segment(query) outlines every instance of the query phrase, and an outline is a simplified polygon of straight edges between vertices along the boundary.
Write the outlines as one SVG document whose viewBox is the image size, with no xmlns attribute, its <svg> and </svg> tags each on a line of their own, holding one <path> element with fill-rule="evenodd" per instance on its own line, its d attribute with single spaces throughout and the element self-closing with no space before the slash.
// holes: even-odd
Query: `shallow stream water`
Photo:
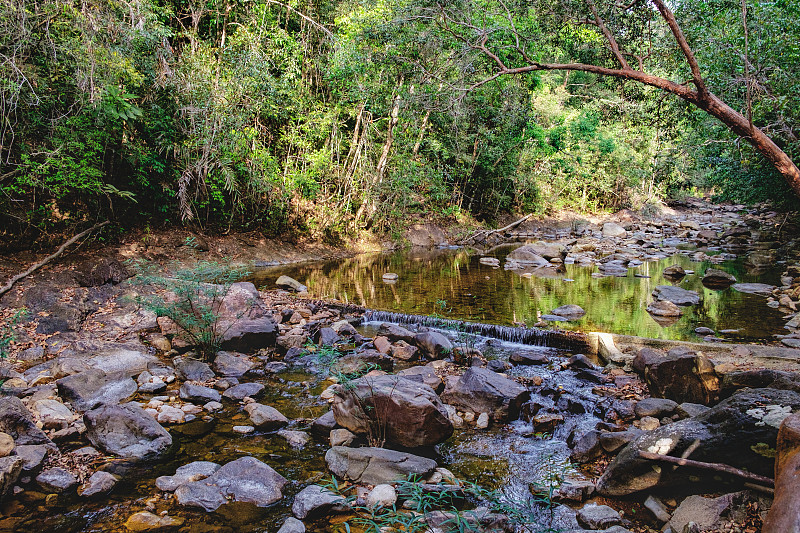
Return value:
<svg viewBox="0 0 800 533">
<path fill-rule="evenodd" d="M 586 315 L 578 321 L 553 323 L 556 328 L 606 332 L 676 340 L 700 340 L 694 329 L 703 326 L 716 330 L 739 330 L 731 338 L 749 341 L 770 341 L 773 335 L 783 333 L 782 313 L 766 306 L 765 296 L 740 293 L 733 289 L 715 290 L 704 287 L 700 280 L 709 266 L 731 272 L 741 282 L 779 283 L 780 267 L 757 272 L 748 271 L 741 261 L 727 261 L 718 265 L 707 262 L 694 262 L 682 254 L 629 269 L 627 277 L 592 277 L 597 268 L 566 265 L 566 273 L 555 277 L 523 277 L 518 273 L 480 264 L 478 255 L 465 249 L 453 250 L 433 250 L 361 255 L 351 258 L 258 269 L 249 277 L 259 287 L 274 288 L 275 280 L 283 273 L 305 284 L 314 297 L 337 300 L 373 309 L 506 325 L 523 323 L 530 326 L 537 322 L 537 313 L 543 315 L 562 305 L 575 303 L 586 310 Z M 700 292 L 700 305 L 683 308 L 685 314 L 671 326 L 661 326 L 644 310 L 653 299 L 651 293 L 656 286 L 671 284 Z M 674 264 L 697 272 L 674 284 L 662 275 L 664 268 Z M 489 254 L 502 262 L 513 247 L 506 247 Z M 385 283 L 381 276 L 389 271 L 400 276 L 395 283 Z"/>
</svg>

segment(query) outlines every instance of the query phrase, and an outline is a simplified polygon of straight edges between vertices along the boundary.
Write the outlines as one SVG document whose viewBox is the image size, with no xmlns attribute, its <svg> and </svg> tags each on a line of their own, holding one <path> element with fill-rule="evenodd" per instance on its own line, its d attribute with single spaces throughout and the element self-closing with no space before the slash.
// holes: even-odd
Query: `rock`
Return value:
<svg viewBox="0 0 800 533">
<path fill-rule="evenodd" d="M 314 337 L 317 344 L 321 346 L 333 346 L 341 340 L 338 334 L 331 328 L 327 327 L 323 327 L 318 330 Z"/>
<path fill-rule="evenodd" d="M 415 333 L 410 331 L 407 329 L 395 324 L 386 323 L 382 323 L 377 331 L 379 335 L 387 337 L 390 341 L 395 342 L 401 340 L 412 345 L 414 342 Z"/>
<path fill-rule="evenodd" d="M 129 531 L 136 532 L 151 532 L 162 531 L 179 527 L 185 522 L 184 518 L 180 517 L 171 517 L 167 515 L 159 516 L 147 511 L 140 511 L 130 516 L 125 522 L 125 526 Z"/>
<path fill-rule="evenodd" d="M 310 485 L 298 493 L 295 497 L 292 507 L 292 512 L 295 517 L 302 520 L 307 519 L 311 519 L 336 513 L 349 512 L 350 506 L 343 497 L 332 492 L 318 485 Z"/>
<path fill-rule="evenodd" d="M 169 433 L 156 421 L 141 408 L 130 404 L 113 406 L 105 405 L 85 413 L 83 418 L 87 429 L 86 436 L 93 445 L 109 453 L 123 457 L 139 459 L 150 458 L 161 455 L 172 445 L 172 439 Z"/>
<path fill-rule="evenodd" d="M 247 397 L 256 398 L 263 394 L 265 387 L 259 383 L 243 383 L 227 389 L 222 395 L 224 397 L 236 401 L 240 401 Z"/>
<path fill-rule="evenodd" d="M 665 355 L 661 355 L 651 350 L 643 349 L 634 362 L 634 367 L 643 377 L 649 388 L 651 395 L 656 398 L 667 398 L 679 403 L 688 402 L 707 405 L 713 403 L 719 397 L 720 385 L 712 363 L 702 354 L 681 349 L 674 349 Z M 643 362 L 643 354 L 647 354 L 647 360 Z M 637 367 L 642 367 L 641 372 Z"/>
<path fill-rule="evenodd" d="M 338 386 L 332 405 L 335 418 L 339 425 L 357 434 L 378 435 L 388 443 L 410 448 L 421 446 L 432 446 L 444 441 L 452 435 L 453 427 L 447 415 L 447 411 L 434 391 L 426 385 L 397 376 L 384 375 L 374 377 L 368 376 L 352 381 L 346 388 Z"/>
<path fill-rule="evenodd" d="M 375 369 L 379 369 L 389 373 L 394 367 L 394 360 L 389 356 L 381 353 L 376 350 L 365 350 L 352 354 L 348 354 L 338 359 L 332 367 L 334 371 L 345 374 L 350 374 L 361 373 Z"/>
<path fill-rule="evenodd" d="M 648 496 L 643 505 L 652 515 L 661 524 L 668 522 L 670 520 L 671 516 L 666 507 L 660 500 L 651 495 Z"/>
<path fill-rule="evenodd" d="M 596 459 L 603 455 L 603 449 L 599 440 L 600 432 L 596 430 L 591 430 L 586 432 L 579 438 L 574 443 L 570 454 L 570 458 L 577 463 L 587 463 Z"/>
<path fill-rule="evenodd" d="M 11 436 L 17 446 L 24 445 L 47 444 L 52 444 L 51 440 L 46 436 L 42 430 L 37 427 L 30 412 L 24 405 L 19 398 L 11 396 L 12 397 L 0 397 L 0 431 L 5 433 Z"/>
<path fill-rule="evenodd" d="M 537 248 L 532 245 L 524 245 L 515 249 L 506 256 L 506 261 L 515 263 L 523 267 L 545 267 L 550 266 L 550 262 L 536 252 Z"/>
<path fill-rule="evenodd" d="M 695 291 L 688 290 L 673 286 L 667 285 L 658 285 L 652 293 L 653 297 L 658 300 L 666 300 L 671 302 L 676 305 L 686 306 L 699 304 L 700 300 L 699 294 Z"/>
<path fill-rule="evenodd" d="M 15 447 L 15 443 L 13 437 L 7 433 L 0 432 L 0 458 L 9 456 L 13 452 Z"/>
<path fill-rule="evenodd" d="M 399 276 L 395 273 L 384 273 L 382 276 L 382 280 L 386 282 L 393 282 L 397 280 Z"/>
<path fill-rule="evenodd" d="M 695 231 L 700 231 L 701 229 L 699 223 L 693 220 L 683 220 L 682 222 L 681 220 L 679 227 L 692 230 Z"/>
<path fill-rule="evenodd" d="M 307 292 L 307 287 L 301 283 L 294 279 L 288 276 L 282 275 L 275 282 L 277 286 L 285 289 L 289 289 L 298 292 Z"/>
<path fill-rule="evenodd" d="M 391 346 L 389 354 L 393 357 L 405 361 L 412 361 L 416 359 L 418 355 L 418 348 L 402 340 L 400 340 Z"/>
<path fill-rule="evenodd" d="M 156 420 L 161 424 L 180 424 L 186 422 L 186 413 L 181 409 L 167 405 L 163 405 L 159 410 Z"/>
<path fill-rule="evenodd" d="M 737 283 L 731 286 L 736 291 L 749 294 L 754 294 L 766 296 L 770 296 L 775 288 L 775 286 L 761 283 Z"/>
<path fill-rule="evenodd" d="M 149 365 L 159 363 L 158 359 L 153 356 L 134 350 L 122 348 L 114 348 L 98 353 L 86 361 L 89 367 L 99 370 L 107 374 L 121 374 L 128 377 L 136 375 L 148 369 Z"/>
<path fill-rule="evenodd" d="M 683 315 L 683 312 L 679 306 L 667 300 L 656 300 L 648 305 L 646 309 L 647 312 L 658 317 L 679 317 Z"/>
<path fill-rule="evenodd" d="M 373 339 L 373 344 L 376 350 L 384 354 L 390 354 L 392 346 L 388 338 L 382 336 L 378 336 Z"/>
<path fill-rule="evenodd" d="M 699 335 L 704 335 L 702 336 L 710 335 L 714 335 L 715 333 L 716 332 L 712 329 L 707 327 L 698 327 L 693 331 Z"/>
<path fill-rule="evenodd" d="M 709 407 L 701 404 L 687 402 L 679 404 L 676 410 L 677 414 L 682 418 L 688 418 L 696 416 L 704 413 L 710 409 Z"/>
<path fill-rule="evenodd" d="M 409 380 L 424 384 L 432 388 L 437 394 L 442 392 L 444 388 L 444 384 L 442 381 L 436 374 L 432 367 L 427 365 L 423 366 L 416 366 L 397 372 L 397 375 Z"/>
<path fill-rule="evenodd" d="M 187 506 L 202 508 L 210 512 L 231 501 L 252 503 L 259 507 L 266 507 L 280 500 L 283 496 L 281 491 L 288 481 L 270 467 L 252 457 L 242 457 L 223 466 L 206 479 L 183 484 L 176 489 L 175 495 L 179 504 Z"/>
<path fill-rule="evenodd" d="M 299 449 L 303 448 L 312 439 L 306 432 L 301 431 L 281 429 L 276 433 L 280 436 L 285 439 L 292 448 Z"/>
<path fill-rule="evenodd" d="M 330 431 L 329 435 L 330 446 L 350 446 L 355 439 L 356 435 L 346 429 L 335 429 Z"/>
<path fill-rule="evenodd" d="M 9 492 L 11 488 L 18 480 L 23 467 L 23 459 L 18 456 L 10 456 L 6 457 L 0 458 L 0 499 L 4 498 Z"/>
<path fill-rule="evenodd" d="M 69 408 L 62 403 L 56 400 L 42 399 L 33 403 L 33 411 L 38 417 L 44 429 L 62 429 L 68 426 L 74 420 L 74 414 Z"/>
<path fill-rule="evenodd" d="M 725 288 L 737 282 L 736 277 L 729 273 L 718 269 L 708 268 L 702 280 L 703 285 L 710 288 Z"/>
<path fill-rule="evenodd" d="M 80 496 L 88 498 L 98 495 L 105 495 L 112 491 L 118 480 L 116 476 L 104 471 L 96 471 L 88 480 L 79 487 L 78 492 Z"/>
<path fill-rule="evenodd" d="M 552 314 L 565 317 L 572 320 L 576 320 L 584 316 L 587 313 L 584 309 L 577 305 L 572 304 L 568 304 L 556 308 L 551 311 Z"/>
<path fill-rule="evenodd" d="M 610 507 L 593 503 L 589 503 L 577 511 L 576 517 L 579 524 L 592 530 L 602 530 L 621 523 L 622 519 L 619 513 Z"/>
<path fill-rule="evenodd" d="M 700 415 L 668 424 L 637 438 L 625 447 L 609 465 L 597 484 L 598 491 L 605 496 L 621 496 L 656 487 L 665 487 L 685 483 L 689 473 L 667 468 L 653 469 L 653 463 L 639 457 L 639 451 L 643 450 L 661 454 L 679 456 L 697 440 L 699 444 L 692 454 L 694 460 L 727 464 L 762 475 L 769 475 L 772 471 L 774 462 L 764 448 L 774 448 L 777 437 L 777 428 L 785 417 L 793 410 L 800 408 L 800 393 L 771 389 L 746 389 L 737 392 Z"/>
<path fill-rule="evenodd" d="M 775 481 L 775 494 L 773 503 L 769 510 L 762 529 L 764 533 L 800 532 L 800 414 L 792 414 L 783 421 L 779 430 L 776 451 L 776 458 L 774 471 Z"/>
<path fill-rule="evenodd" d="M 214 369 L 217 374 L 226 377 L 241 377 L 253 368 L 254 364 L 249 357 L 243 354 L 239 354 L 223 351 L 219 351 L 216 356 L 213 363 Z"/>
<path fill-rule="evenodd" d="M 42 471 L 36 478 L 37 483 L 45 490 L 51 492 L 62 492 L 69 491 L 77 485 L 78 481 L 72 473 L 60 467 L 55 467 Z"/>
<path fill-rule="evenodd" d="M 132 276 L 120 261 L 114 258 L 102 258 L 98 260 L 87 261 L 78 265 L 74 273 L 75 279 L 80 286 L 85 287 L 97 287 L 109 283 L 115 285 Z"/>
<path fill-rule="evenodd" d="M 192 482 L 204 479 L 212 475 L 220 468 L 220 464 L 206 461 L 196 461 L 180 467 L 179 467 L 173 476 L 161 476 L 157 478 L 155 484 L 158 489 L 167 492 L 173 492 L 182 485 Z"/>
<path fill-rule="evenodd" d="M 15 449 L 17 456 L 23 460 L 22 467 L 26 472 L 32 472 L 38 470 L 39 468 L 50 453 L 55 450 L 55 446 L 51 444 L 41 444 L 37 445 L 18 445 Z"/>
<path fill-rule="evenodd" d="M 529 398 L 530 394 L 526 388 L 516 382 L 489 370 L 480 368 L 470 368 L 458 380 L 448 384 L 441 396 L 442 401 L 465 411 L 470 411 L 474 413 L 489 413 L 495 422 L 504 423 L 517 418 L 522 404 Z"/>
<path fill-rule="evenodd" d="M 539 255 L 548 260 L 555 259 L 561 259 L 566 250 L 564 245 L 557 243 L 550 243 L 542 241 L 540 241 L 530 244 L 526 244 L 523 248 L 527 249 L 535 254 Z"/>
<path fill-rule="evenodd" d="M 649 416 L 644 416 L 640 420 L 634 421 L 634 426 L 644 431 L 651 431 L 656 429 L 661 426 L 659 419 Z"/>
<path fill-rule="evenodd" d="M 126 400 L 135 394 L 138 389 L 136 382 L 130 377 L 123 373 L 109 374 L 97 369 L 91 369 L 62 378 L 56 382 L 60 396 L 71 403 L 76 410 L 83 411 L 93 409 L 102 404 L 114 405 Z"/>
<path fill-rule="evenodd" d="M 215 378 L 216 376 L 213 370 L 204 362 L 191 358 L 179 356 L 172 359 L 172 361 L 179 378 L 186 381 L 190 381 L 205 382 Z"/>
<path fill-rule="evenodd" d="M 623 227 L 618 224 L 612 222 L 608 222 L 603 224 L 602 229 L 602 233 L 603 237 L 624 237 L 627 235 L 627 231 Z"/>
<path fill-rule="evenodd" d="M 490 422 L 490 418 L 488 413 L 481 413 L 478 417 L 476 421 L 476 429 L 483 429 L 488 428 Z"/>
<path fill-rule="evenodd" d="M 251 403 L 244 407 L 248 414 L 252 423 L 261 430 L 266 431 L 276 430 L 288 424 L 288 419 L 276 409 L 270 406 L 256 403 Z"/>
<path fill-rule="evenodd" d="M 690 496 L 683 500 L 671 517 L 669 524 L 673 531 L 684 532 L 690 523 L 694 523 L 697 531 L 705 531 L 717 529 L 721 524 L 722 517 L 731 512 L 733 507 L 742 504 L 745 499 L 744 493 L 730 493 L 717 498 L 708 498 L 697 495 Z"/>
<path fill-rule="evenodd" d="M 453 346 L 449 339 L 438 332 L 430 331 L 415 335 L 414 342 L 423 354 L 433 359 L 439 359 L 447 356 L 452 352 Z"/>
<path fill-rule="evenodd" d="M 666 268 L 662 271 L 664 276 L 670 278 L 681 278 L 685 276 L 686 272 L 682 266 L 676 264 Z"/>
<path fill-rule="evenodd" d="M 181 399 L 193 402 L 206 403 L 212 401 L 220 402 L 222 396 L 219 392 L 209 387 L 189 383 L 185 383 L 180 387 L 179 394 Z"/>
<path fill-rule="evenodd" d="M 244 434 L 244 435 L 253 433 L 255 431 L 255 427 L 254 426 L 244 425 L 235 425 L 233 426 L 232 427 L 232 432 L 240 434 Z"/>
<path fill-rule="evenodd" d="M 270 317 L 262 317 L 260 318 L 240 318 L 229 328 L 223 334 L 220 346 L 222 350 L 247 353 L 254 352 L 263 348 L 271 348 L 275 346 L 277 337 L 277 329 L 274 320 Z"/>
<path fill-rule="evenodd" d="M 495 268 L 499 268 L 500 264 L 500 260 L 494 257 L 480 257 L 479 259 L 479 263 L 485 265 Z"/>
<path fill-rule="evenodd" d="M 398 498 L 397 492 L 393 486 L 389 484 L 379 484 L 371 490 L 366 499 L 367 506 L 372 507 L 376 507 L 391 508 L 397 502 Z"/>
<path fill-rule="evenodd" d="M 549 360 L 545 353 L 529 351 L 516 351 L 509 356 L 509 361 L 514 364 L 521 365 L 544 365 L 549 364 Z"/>
<path fill-rule="evenodd" d="M 306 528 L 302 522 L 293 517 L 290 517 L 286 519 L 277 533 L 306 533 Z"/>
<path fill-rule="evenodd" d="M 329 469 L 340 478 L 357 483 L 376 485 L 387 483 L 394 483 L 400 480 L 406 480 L 411 473 L 422 478 L 427 478 L 437 467 L 436 462 L 430 459 L 402 452 L 380 448 L 361 448 L 331 447 L 325 456 Z"/>
<path fill-rule="evenodd" d="M 337 425 L 333 411 L 328 411 L 328 412 L 314 420 L 311 425 L 311 434 L 328 441 L 331 431 L 338 426 Z"/>
<path fill-rule="evenodd" d="M 648 398 L 638 401 L 634 408 L 635 413 L 638 418 L 649 417 L 662 418 L 666 416 L 670 416 L 676 411 L 678 404 L 674 401 L 662 398 Z"/>
<path fill-rule="evenodd" d="M 557 501 L 561 501 L 582 502 L 589 498 L 595 492 L 595 487 L 593 482 L 586 480 L 576 480 L 568 479 L 556 488 L 553 494 L 553 499 Z"/>
</svg>

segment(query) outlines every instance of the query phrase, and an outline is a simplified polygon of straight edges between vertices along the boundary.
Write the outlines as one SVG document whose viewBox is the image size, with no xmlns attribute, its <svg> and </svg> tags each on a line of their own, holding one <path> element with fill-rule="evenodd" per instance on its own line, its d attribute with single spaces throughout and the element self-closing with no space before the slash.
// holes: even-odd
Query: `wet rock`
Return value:
<svg viewBox="0 0 800 533">
<path fill-rule="evenodd" d="M 422 366 L 415 366 L 398 372 L 397 375 L 409 380 L 424 384 L 432 388 L 437 394 L 442 392 L 444 388 L 444 384 L 442 381 L 436 374 L 432 367 L 426 365 Z"/>
<path fill-rule="evenodd" d="M 693 331 L 699 335 L 704 335 L 702 336 L 710 335 L 714 335 L 715 333 L 716 332 L 712 329 L 707 327 L 698 327 Z"/>
<path fill-rule="evenodd" d="M 149 458 L 161 455 L 172 445 L 172 439 L 169 433 L 155 420 L 141 408 L 130 404 L 111 406 L 103 406 L 85 413 L 84 420 L 87 429 L 86 436 L 93 445 L 109 453 L 123 457 L 139 459 Z"/>
<path fill-rule="evenodd" d="M 191 381 L 204 382 L 216 378 L 214 371 L 205 363 L 201 361 L 187 357 L 177 356 L 172 361 L 179 378 L 186 381 Z"/>
<path fill-rule="evenodd" d="M 206 403 L 212 401 L 220 402 L 222 396 L 219 392 L 209 387 L 189 383 L 185 383 L 180 387 L 179 394 L 181 399 L 193 402 Z"/>
<path fill-rule="evenodd" d="M 23 468 L 23 460 L 18 456 L 10 456 L 6 457 L 0 458 L 0 499 L 3 499 L 9 492 L 14 483 L 18 480 Z"/>
<path fill-rule="evenodd" d="M 667 300 L 657 300 L 650 303 L 646 308 L 647 312 L 657 317 L 679 317 L 683 315 L 683 312 L 679 306 Z"/>
<path fill-rule="evenodd" d="M 550 363 L 549 358 L 544 353 L 529 351 L 516 351 L 509 357 L 509 361 L 514 364 L 521 365 L 545 365 Z"/>
<path fill-rule="evenodd" d="M 431 446 L 444 441 L 452 435 L 453 427 L 447 415 L 447 411 L 433 389 L 426 385 L 397 376 L 384 375 L 372 377 L 368 376 L 352 381 L 346 388 L 338 386 L 332 405 L 335 418 L 338 424 L 357 434 L 373 435 L 380 433 L 387 443 L 411 448 L 421 446 Z"/>
<path fill-rule="evenodd" d="M 245 435 L 253 433 L 255 431 L 255 427 L 254 426 L 244 425 L 236 425 L 232 426 L 232 428 L 233 433 L 243 434 Z"/>
<path fill-rule="evenodd" d="M 582 502 L 588 499 L 595 492 L 595 487 L 593 481 L 583 480 L 566 480 L 554 491 L 553 498 L 557 501 L 561 501 Z"/>
<path fill-rule="evenodd" d="M 311 425 L 311 431 L 313 435 L 326 440 L 328 439 L 331 431 L 335 429 L 337 425 L 333 411 L 328 411 L 328 412 L 314 420 Z"/>
<path fill-rule="evenodd" d="M 164 531 L 170 529 L 176 528 L 183 525 L 184 521 L 183 517 L 171 517 L 167 515 L 159 516 L 147 511 L 140 511 L 130 516 L 125 522 L 125 526 L 129 531 L 136 532 L 151 532 Z"/>
<path fill-rule="evenodd" d="M 591 430 L 586 432 L 579 438 L 575 441 L 570 454 L 571 459 L 579 463 L 587 463 L 596 459 L 603 455 L 603 449 L 599 440 L 600 432 L 596 430 Z"/>
<path fill-rule="evenodd" d="M 694 523 L 698 531 L 716 530 L 721 524 L 722 518 L 730 513 L 735 506 L 740 506 L 746 498 L 744 492 L 727 494 L 717 498 L 708 498 L 697 495 L 687 497 L 677 508 L 670 519 L 669 524 L 673 531 L 685 531 L 689 523 Z"/>
<path fill-rule="evenodd" d="M 577 305 L 571 304 L 563 305 L 552 310 L 551 313 L 555 315 L 562 316 L 571 320 L 576 320 L 584 316 L 586 312 L 583 308 Z"/>
<path fill-rule="evenodd" d="M 546 267 L 550 265 L 549 261 L 537 253 L 537 246 L 527 244 L 519 247 L 515 249 L 506 256 L 507 264 L 505 268 L 509 268 L 508 263 L 512 262 L 521 267 Z"/>
<path fill-rule="evenodd" d="M 505 361 L 498 359 L 494 359 L 487 362 L 487 369 L 497 373 L 501 373 L 506 371 L 512 368 L 511 364 Z"/>
<path fill-rule="evenodd" d="M 281 275 L 276 281 L 276 285 L 279 287 L 292 290 L 296 292 L 307 292 L 307 287 L 298 281 L 290 277 L 285 275 Z"/>
<path fill-rule="evenodd" d="M 276 409 L 270 406 L 256 403 L 251 403 L 244 407 L 248 414 L 252 423 L 261 430 L 266 431 L 270 431 L 278 429 L 288 424 L 288 419 Z"/>
<path fill-rule="evenodd" d="M 173 476 L 161 476 L 157 478 L 155 484 L 158 489 L 167 492 L 173 492 L 182 485 L 207 478 L 215 473 L 220 468 L 220 464 L 206 461 L 196 461 L 180 467 Z"/>
<path fill-rule="evenodd" d="M 575 370 L 598 370 L 598 367 L 586 356 L 582 354 L 575 354 L 568 359 L 564 366 L 565 368 L 569 368 Z"/>
<path fill-rule="evenodd" d="M 709 268 L 707 269 L 703 278 L 702 279 L 702 283 L 707 287 L 716 289 L 719 288 L 725 288 L 737 282 L 736 277 L 729 273 L 718 269 Z"/>
<path fill-rule="evenodd" d="M 517 418 L 522 404 L 529 398 L 530 394 L 528 390 L 520 384 L 487 369 L 477 368 L 470 368 L 457 380 L 450 382 L 441 396 L 442 401 L 465 411 L 477 413 L 489 412 L 495 422 L 504 423 Z"/>
<path fill-rule="evenodd" d="M 590 503 L 577 511 L 576 517 L 579 524 L 592 530 L 602 530 L 621 523 L 622 519 L 618 512 L 611 508 L 605 505 L 599 505 L 594 503 Z"/>
<path fill-rule="evenodd" d="M 605 496 L 621 496 L 656 487 L 666 487 L 687 482 L 688 472 L 665 468 L 653 469 L 653 462 L 638 457 L 640 449 L 660 454 L 679 456 L 697 440 L 698 445 L 691 458 L 700 461 L 723 463 L 763 475 L 769 475 L 772 471 L 774 461 L 761 449 L 774 447 L 777 437 L 777 428 L 785 417 L 794 410 L 800 409 L 800 393 L 770 389 L 744 389 L 697 416 L 671 423 L 639 437 L 626 446 L 610 464 L 598 482 L 598 491 Z"/>
<path fill-rule="evenodd" d="M 656 300 L 666 300 L 671 302 L 676 305 L 686 306 L 699 304 L 700 300 L 699 294 L 695 291 L 688 290 L 673 286 L 667 285 L 660 285 L 655 288 L 652 294 Z"/>
<path fill-rule="evenodd" d="M 51 444 L 41 444 L 37 445 L 19 445 L 15 448 L 18 457 L 22 459 L 23 470 L 27 472 L 35 472 L 44 462 L 44 461 L 53 450 L 55 450 L 55 446 Z"/>
<path fill-rule="evenodd" d="M 79 487 L 78 492 L 79 495 L 87 498 L 99 495 L 105 495 L 112 491 L 118 481 L 118 478 L 110 473 L 103 471 L 97 471 L 84 483 Z"/>
<path fill-rule="evenodd" d="M 605 222 L 602 227 L 602 233 L 603 237 L 624 237 L 628 234 L 625 228 L 618 224 L 611 222 Z"/>
<path fill-rule="evenodd" d="M 248 353 L 254 352 L 263 348 L 271 348 L 275 346 L 277 337 L 277 329 L 274 320 L 270 317 L 262 317 L 260 318 L 240 318 L 224 333 L 220 348 L 226 351 L 230 351 Z"/>
<path fill-rule="evenodd" d="M 340 478 L 357 483 L 376 485 L 387 483 L 394 483 L 400 480 L 406 480 L 411 473 L 426 479 L 437 467 L 436 462 L 430 459 L 402 452 L 380 448 L 361 448 L 331 447 L 325 456 L 329 469 Z"/>
<path fill-rule="evenodd" d="M 305 432 L 301 431 L 282 429 L 277 432 L 277 435 L 285 439 L 292 448 L 299 449 L 303 448 L 312 438 Z"/>
<path fill-rule="evenodd" d="M 213 363 L 215 372 L 221 376 L 228 377 L 234 377 L 239 378 L 253 368 L 254 364 L 249 357 L 243 354 L 239 354 L 223 351 L 219 351 L 216 356 Z"/>
<path fill-rule="evenodd" d="M 52 492 L 65 492 L 70 490 L 78 484 L 78 481 L 72 473 L 60 467 L 54 467 L 43 471 L 36 477 L 36 481 L 44 490 Z"/>
<path fill-rule="evenodd" d="M 394 366 L 394 360 L 389 356 L 381 353 L 376 350 L 365 350 L 354 354 L 349 354 L 342 357 L 333 365 L 333 369 L 337 372 L 345 374 L 352 374 L 371 370 L 376 368 L 390 373 Z"/>
<path fill-rule="evenodd" d="M 668 278 L 683 278 L 686 274 L 686 272 L 682 266 L 676 264 L 666 268 L 663 271 L 663 275 Z"/>
<path fill-rule="evenodd" d="M 97 369 L 90 369 L 85 371 L 56 380 L 58 391 L 60 396 L 71 403 L 76 410 L 83 411 L 93 409 L 102 404 L 117 404 L 133 396 L 139 390 L 136 382 L 130 377 L 123 373 L 109 374 Z"/>
<path fill-rule="evenodd" d="M 46 436 L 42 430 L 37 427 L 30 412 L 24 405 L 18 397 L 2 397 L 0 400 L 0 431 L 4 432 L 12 437 L 17 446 L 24 445 L 47 444 L 52 444 L 51 440 Z"/>
<path fill-rule="evenodd" d="M 68 426 L 74 420 L 74 414 L 69 408 L 62 403 L 56 400 L 51 400 L 46 399 L 33 402 L 33 410 L 37 415 L 44 429 L 62 429 Z"/>
<path fill-rule="evenodd" d="M 281 491 L 288 481 L 270 467 L 252 457 L 243 457 L 224 465 L 208 478 L 182 485 L 176 489 L 175 495 L 179 504 L 192 507 L 199 507 L 211 512 L 230 501 L 252 503 L 259 507 L 266 507 L 280 500 L 283 496 Z"/>
<path fill-rule="evenodd" d="M 638 401 L 634 408 L 636 416 L 640 418 L 649 417 L 661 418 L 666 416 L 670 416 L 676 411 L 678 404 L 674 401 L 662 398 L 648 398 Z"/>
<path fill-rule="evenodd" d="M 453 349 L 453 346 L 449 339 L 442 334 L 433 331 L 416 334 L 414 340 L 415 345 L 420 349 L 423 354 L 432 359 L 438 359 L 449 356 Z"/>
<path fill-rule="evenodd" d="M 646 348 L 641 350 L 634 361 L 633 366 L 642 376 L 647 384 L 652 396 L 658 398 L 667 398 L 679 403 L 688 402 L 706 404 L 711 404 L 719 397 L 720 385 L 712 363 L 702 354 L 682 349 L 673 349 L 666 355 Z"/>
<path fill-rule="evenodd" d="M 800 414 L 794 414 L 787 417 L 781 424 L 778 435 L 774 473 L 775 477 L 775 495 L 773 503 L 764 522 L 763 533 L 776 533 L 800 531 Z"/>
<path fill-rule="evenodd" d="M 775 286 L 761 283 L 737 283 L 731 286 L 736 291 L 749 294 L 754 294 L 766 296 L 770 296 L 775 288 Z"/>
<path fill-rule="evenodd" d="M 280 528 L 277 533 L 306 533 L 306 529 L 304 524 L 300 521 L 294 517 L 290 517 L 285 520 Z"/>
<path fill-rule="evenodd" d="M 317 344 L 321 346 L 333 346 L 341 340 L 338 334 L 333 329 L 328 327 L 325 327 L 318 330 L 314 337 Z"/>
<path fill-rule="evenodd" d="M 292 512 L 295 517 L 302 520 L 307 519 L 311 519 L 337 513 L 349 512 L 350 506 L 343 497 L 332 492 L 318 485 L 310 485 L 298 493 L 295 497 L 292 507 Z"/>
<path fill-rule="evenodd" d="M 224 397 L 236 401 L 240 401 L 247 397 L 257 398 L 264 393 L 265 386 L 259 383 L 242 383 L 244 384 L 237 385 L 226 390 L 222 395 Z"/>
</svg>

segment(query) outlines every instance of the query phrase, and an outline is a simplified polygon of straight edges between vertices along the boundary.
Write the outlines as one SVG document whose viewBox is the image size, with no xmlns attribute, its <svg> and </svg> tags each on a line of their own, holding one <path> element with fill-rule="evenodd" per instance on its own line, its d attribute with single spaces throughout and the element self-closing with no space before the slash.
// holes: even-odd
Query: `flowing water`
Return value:
<svg viewBox="0 0 800 533">
<path fill-rule="evenodd" d="M 566 273 L 555 277 L 522 277 L 517 273 L 480 264 L 478 255 L 464 249 L 454 250 L 433 250 L 361 255 L 352 258 L 306 263 L 284 267 L 257 269 L 250 278 L 257 286 L 273 288 L 278 275 L 286 274 L 305 284 L 312 295 L 319 298 L 334 299 L 372 309 L 502 325 L 523 324 L 530 326 L 537 322 L 537 316 L 550 313 L 557 306 L 576 303 L 588 312 L 579 321 L 554 323 L 554 327 L 584 331 L 598 331 L 677 340 L 699 340 L 694 328 L 704 326 L 717 330 L 739 330 L 732 337 L 749 341 L 767 341 L 775 334 L 783 333 L 781 312 L 766 306 L 766 297 L 738 292 L 733 289 L 715 290 L 704 287 L 701 282 L 702 275 L 709 266 L 731 272 L 741 282 L 779 283 L 780 267 L 760 272 L 749 272 L 741 261 L 729 261 L 716 265 L 706 262 L 693 262 L 683 254 L 630 269 L 626 277 L 592 277 L 597 268 L 566 265 Z M 645 309 L 652 300 L 651 293 L 656 286 L 674 284 L 662 275 L 663 268 L 675 264 L 697 273 L 686 276 L 677 286 L 700 292 L 701 300 L 699 305 L 684 308 L 684 315 L 672 325 L 660 326 Z M 490 254 L 502 262 L 512 248 L 508 247 Z M 382 275 L 388 271 L 399 275 L 395 283 L 384 283 Z"/>
</svg>

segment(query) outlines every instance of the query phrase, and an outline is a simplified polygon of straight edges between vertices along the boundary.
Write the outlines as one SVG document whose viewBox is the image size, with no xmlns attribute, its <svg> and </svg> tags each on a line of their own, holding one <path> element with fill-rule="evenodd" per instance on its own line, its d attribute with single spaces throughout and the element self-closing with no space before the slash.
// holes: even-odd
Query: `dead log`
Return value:
<svg viewBox="0 0 800 533">
<path fill-rule="evenodd" d="M 41 261 L 33 265 L 23 272 L 12 276 L 4 286 L 0 290 L 0 297 L 12 289 L 15 283 L 31 274 L 45 265 L 62 255 L 65 250 L 72 244 L 95 230 L 110 223 L 108 220 L 95 225 L 80 233 L 74 236 L 60 246 L 57 251 L 52 254 Z"/>
<path fill-rule="evenodd" d="M 479 238 L 483 239 L 484 241 L 490 236 L 497 233 L 501 233 L 517 226 L 531 217 L 534 213 L 531 213 L 501 228 L 493 230 L 482 230 L 477 232 L 470 237 L 466 238 L 461 242 L 465 242 L 469 240 L 477 242 Z"/>
<path fill-rule="evenodd" d="M 687 466 L 695 468 L 725 473 L 762 485 L 769 487 L 774 487 L 774 480 L 770 478 L 742 470 L 726 464 L 718 463 L 710 463 L 658 454 L 646 451 L 639 451 L 639 456 L 644 459 L 669 463 L 681 466 Z"/>
</svg>

